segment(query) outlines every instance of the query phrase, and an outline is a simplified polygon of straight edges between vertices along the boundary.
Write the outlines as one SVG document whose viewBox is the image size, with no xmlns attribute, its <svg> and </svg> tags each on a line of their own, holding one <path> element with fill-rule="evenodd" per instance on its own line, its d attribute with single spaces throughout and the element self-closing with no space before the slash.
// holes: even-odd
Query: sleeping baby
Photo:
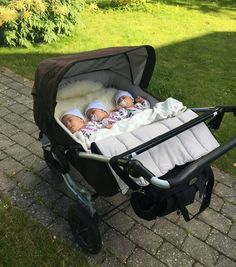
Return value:
<svg viewBox="0 0 236 267">
<path fill-rule="evenodd" d="M 110 112 L 108 110 L 100 100 L 94 100 L 87 106 L 85 110 L 85 114 L 87 117 L 91 122 L 95 122 L 100 125 L 101 128 L 106 128 L 110 129 L 114 123 L 120 120 L 128 117 L 128 113 L 126 109 L 122 108 L 121 107 L 118 111 L 114 111 Z"/>
<path fill-rule="evenodd" d="M 119 90 L 118 91 L 115 96 L 115 101 L 117 105 L 114 110 L 119 110 L 125 108 L 128 113 L 128 117 L 130 117 L 134 115 L 136 113 L 144 110 L 150 108 L 150 103 L 145 99 L 140 96 L 137 96 L 134 100 L 133 96 L 127 91 Z"/>
<path fill-rule="evenodd" d="M 84 136 L 89 138 L 91 135 L 99 129 L 103 128 L 105 127 L 101 124 L 91 121 L 86 121 L 83 116 L 79 109 L 75 108 L 71 108 L 73 109 L 70 109 L 63 114 L 61 120 L 64 125 L 70 130 L 70 132 L 74 134 L 80 131 Z"/>
</svg>

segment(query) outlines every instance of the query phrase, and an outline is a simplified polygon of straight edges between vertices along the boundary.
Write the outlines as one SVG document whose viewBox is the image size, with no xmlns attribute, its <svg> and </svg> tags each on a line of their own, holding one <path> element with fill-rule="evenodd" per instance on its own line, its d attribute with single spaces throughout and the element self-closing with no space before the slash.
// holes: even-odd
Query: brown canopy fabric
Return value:
<svg viewBox="0 0 236 267">
<path fill-rule="evenodd" d="M 118 47 L 112 47 L 65 56 L 50 58 L 39 64 L 36 71 L 34 85 L 32 90 L 32 94 L 34 98 L 34 115 L 35 121 L 41 131 L 46 134 L 52 143 L 61 144 L 65 144 L 72 140 L 57 123 L 54 118 L 54 112 L 56 104 L 56 99 L 58 86 L 62 79 L 68 77 L 77 75 L 84 72 L 88 73 L 94 71 L 101 70 L 103 67 L 121 75 L 130 80 L 132 84 L 138 85 L 142 88 L 147 88 L 152 75 L 156 60 L 154 47 L 146 45 L 144 46 Z"/>
</svg>

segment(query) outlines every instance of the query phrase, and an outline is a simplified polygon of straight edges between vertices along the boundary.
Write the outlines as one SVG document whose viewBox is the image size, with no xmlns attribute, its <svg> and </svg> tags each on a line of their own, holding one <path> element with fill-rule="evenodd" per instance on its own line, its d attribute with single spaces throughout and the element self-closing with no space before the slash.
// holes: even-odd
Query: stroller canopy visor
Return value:
<svg viewBox="0 0 236 267">
<path fill-rule="evenodd" d="M 155 65 L 155 52 L 152 46 L 144 45 L 146 46 L 120 47 L 108 48 L 91 51 L 65 56 L 50 58 L 39 64 L 35 74 L 35 81 L 32 93 L 36 98 L 40 98 L 40 102 L 47 106 L 55 105 L 58 85 L 63 79 L 73 77 L 82 74 L 90 73 L 102 70 L 108 70 L 129 80 L 133 85 L 138 85 L 142 88 L 147 88 Z"/>
</svg>

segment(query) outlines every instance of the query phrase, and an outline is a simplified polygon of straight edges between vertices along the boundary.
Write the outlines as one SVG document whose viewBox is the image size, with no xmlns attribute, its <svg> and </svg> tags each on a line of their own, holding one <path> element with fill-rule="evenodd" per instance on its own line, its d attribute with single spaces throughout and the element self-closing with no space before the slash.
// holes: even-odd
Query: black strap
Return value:
<svg viewBox="0 0 236 267">
<path fill-rule="evenodd" d="M 198 179 L 202 179 L 202 176 L 205 176 L 207 181 L 207 184 L 205 188 L 205 193 L 203 196 L 203 198 L 199 211 L 194 215 L 190 218 L 188 210 L 184 205 L 185 202 L 184 195 L 180 193 L 175 195 L 178 203 L 179 209 L 181 212 L 186 222 L 191 220 L 205 210 L 210 204 L 213 186 L 214 186 L 214 175 L 212 170 L 210 167 L 206 169 Z M 202 188 L 199 189 L 202 191 Z"/>
</svg>

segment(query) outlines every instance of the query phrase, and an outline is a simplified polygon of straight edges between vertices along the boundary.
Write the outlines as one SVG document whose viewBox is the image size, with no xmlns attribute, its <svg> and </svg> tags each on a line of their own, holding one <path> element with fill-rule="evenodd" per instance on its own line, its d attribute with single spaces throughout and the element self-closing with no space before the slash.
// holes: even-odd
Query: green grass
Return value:
<svg viewBox="0 0 236 267">
<path fill-rule="evenodd" d="M 89 266 L 85 257 L 75 250 L 61 241 L 56 239 L 43 227 L 39 224 L 29 219 L 27 215 L 22 210 L 11 207 L 8 201 L 0 195 L 0 267 L 54 267 L 74 266 L 87 267 Z"/>
<path fill-rule="evenodd" d="M 191 107 L 225 105 L 235 105 L 236 101 L 236 45 L 236 5 L 234 0 L 220 1 L 181 0 L 153 1 L 147 5 L 146 11 L 134 11 L 102 9 L 92 12 L 86 11 L 81 15 L 82 23 L 76 27 L 73 35 L 50 45 L 41 45 L 27 49 L 18 49 L 0 48 L 0 63 L 33 80 L 36 67 L 41 60 L 56 55 L 73 53 L 105 47 L 114 46 L 150 44 L 154 47 L 157 53 L 157 64 L 149 88 L 154 94 L 165 98 L 171 96 L 183 101 L 185 105 Z M 222 143 L 235 135 L 236 119 L 231 115 L 227 115 L 220 130 L 216 135 Z M 216 162 L 217 166 L 227 172 L 236 175 L 236 168 L 232 166 L 236 158 L 235 148 Z"/>
</svg>

